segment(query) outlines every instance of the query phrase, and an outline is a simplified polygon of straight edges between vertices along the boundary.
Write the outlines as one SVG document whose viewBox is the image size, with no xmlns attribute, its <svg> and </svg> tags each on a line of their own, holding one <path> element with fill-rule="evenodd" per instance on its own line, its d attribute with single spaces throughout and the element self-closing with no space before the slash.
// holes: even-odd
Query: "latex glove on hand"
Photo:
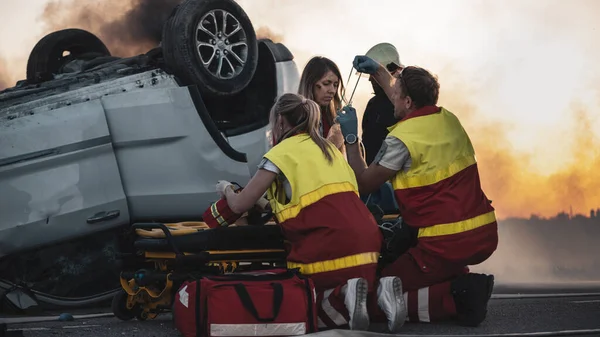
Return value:
<svg viewBox="0 0 600 337">
<path fill-rule="evenodd" d="M 233 184 L 230 183 L 230 182 L 222 180 L 219 180 L 217 184 L 216 185 L 216 191 L 220 198 L 225 198 L 225 190 L 228 188 L 232 188 L 233 190 Z"/>
<path fill-rule="evenodd" d="M 367 56 L 366 56 L 359 55 L 354 58 L 353 65 L 355 69 L 359 72 L 368 74 L 372 75 L 376 73 L 380 66 L 380 64 L 374 60 Z"/>
<path fill-rule="evenodd" d="M 341 131 L 345 140 L 350 133 L 358 137 L 358 121 L 356 111 L 353 107 L 349 106 L 345 106 L 342 110 L 337 112 L 336 122 L 340 124 Z"/>
</svg>

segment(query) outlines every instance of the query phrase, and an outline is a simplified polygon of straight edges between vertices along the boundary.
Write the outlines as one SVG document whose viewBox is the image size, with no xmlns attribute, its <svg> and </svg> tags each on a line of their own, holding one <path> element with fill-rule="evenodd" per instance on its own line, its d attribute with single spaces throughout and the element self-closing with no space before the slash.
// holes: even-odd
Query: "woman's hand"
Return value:
<svg viewBox="0 0 600 337">
<path fill-rule="evenodd" d="M 330 129 L 326 139 L 332 143 L 339 149 L 343 148 L 344 142 L 344 137 L 341 130 L 340 125 L 341 124 L 335 123 Z"/>
<path fill-rule="evenodd" d="M 263 169 L 259 169 L 246 186 L 242 189 L 240 193 L 235 194 L 233 188 L 229 189 L 225 186 L 224 192 L 229 206 L 234 213 L 241 214 L 245 213 L 253 207 L 265 193 L 269 187 L 278 176 L 274 173 Z"/>
<path fill-rule="evenodd" d="M 219 180 L 217 184 L 216 185 L 216 191 L 220 198 L 224 198 L 226 197 L 225 192 L 227 188 L 231 188 L 233 191 L 233 186 L 230 182 L 222 180 Z"/>
</svg>

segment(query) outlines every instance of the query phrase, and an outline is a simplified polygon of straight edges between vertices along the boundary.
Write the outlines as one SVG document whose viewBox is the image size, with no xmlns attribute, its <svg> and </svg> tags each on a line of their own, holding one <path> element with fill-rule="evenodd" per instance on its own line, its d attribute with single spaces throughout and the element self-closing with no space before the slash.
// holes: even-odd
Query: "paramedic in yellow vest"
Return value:
<svg viewBox="0 0 600 337">
<path fill-rule="evenodd" d="M 288 268 L 299 268 L 301 272 L 314 280 L 319 306 L 319 328 L 349 328 L 355 330 L 366 330 L 370 323 L 367 308 L 367 298 L 377 298 L 377 306 L 382 309 L 392 332 L 397 332 L 406 320 L 406 311 L 399 277 L 384 277 L 375 290 L 376 273 L 382 242 L 382 236 L 375 220 L 358 195 L 358 185 L 353 171 L 337 148 L 321 136 L 319 131 L 320 109 L 318 104 L 297 94 L 288 93 L 281 96 L 271 110 L 271 124 L 275 145 L 265 154 L 257 172 L 239 194 L 235 193 L 229 182 L 221 181 L 217 184 L 217 192 L 226 198 L 229 206 L 233 212 L 240 214 L 250 209 L 266 191 L 273 212 L 288 244 Z"/>
<path fill-rule="evenodd" d="M 394 114 L 398 122 L 392 127 L 374 161 L 367 167 L 359 149 L 356 111 L 348 106 L 338 113 L 338 120 L 345 138 L 349 163 L 355 172 L 360 192 L 366 194 L 376 190 L 387 181 L 391 181 L 403 221 L 396 234 L 402 239 L 395 244 L 398 254 L 392 262 L 382 268 L 381 276 L 399 276 L 405 289 L 409 321 L 431 322 L 454 318 L 462 325 L 477 326 L 486 318 L 487 304 L 492 292 L 494 281 L 493 275 L 469 274 L 467 266 L 479 264 L 488 259 L 497 248 L 498 232 L 494 209 L 482 190 L 474 150 L 469 137 L 456 116 L 445 108 L 438 106 L 439 84 L 436 78 L 423 68 L 408 66 L 393 77 L 381 64 L 366 56 L 356 56 L 354 66 L 359 72 L 368 73 L 381 85 L 394 105 Z"/>
</svg>

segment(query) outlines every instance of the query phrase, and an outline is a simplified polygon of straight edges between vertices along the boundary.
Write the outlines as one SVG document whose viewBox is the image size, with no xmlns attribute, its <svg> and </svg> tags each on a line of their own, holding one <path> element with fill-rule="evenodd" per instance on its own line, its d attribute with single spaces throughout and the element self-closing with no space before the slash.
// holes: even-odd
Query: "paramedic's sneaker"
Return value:
<svg viewBox="0 0 600 337">
<path fill-rule="evenodd" d="M 407 317 L 407 308 L 404 299 L 401 279 L 397 277 L 384 277 L 379 280 L 379 285 L 377 291 L 377 301 L 379 306 L 386 316 L 388 321 L 388 328 L 391 333 L 398 333 L 405 322 Z"/>
<path fill-rule="evenodd" d="M 461 325 L 475 327 L 482 323 L 486 319 L 488 302 L 492 293 L 494 285 L 494 276 L 490 275 L 471 273 L 460 276 L 452 282 L 451 290 L 455 301 L 458 323 Z"/>
<path fill-rule="evenodd" d="M 350 320 L 349 325 L 351 330 L 357 330 L 366 331 L 369 327 L 370 322 L 367 310 L 367 304 L 368 282 L 362 278 L 355 278 L 349 280 L 344 288 L 345 300 L 344 302 L 349 314 Z"/>
</svg>

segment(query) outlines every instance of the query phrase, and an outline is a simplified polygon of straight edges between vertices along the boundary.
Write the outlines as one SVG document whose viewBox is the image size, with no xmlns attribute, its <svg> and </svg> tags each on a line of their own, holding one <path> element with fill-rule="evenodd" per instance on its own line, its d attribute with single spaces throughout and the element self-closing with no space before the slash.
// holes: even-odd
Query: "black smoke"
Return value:
<svg viewBox="0 0 600 337">
<path fill-rule="evenodd" d="M 46 25 L 45 34 L 61 29 L 72 28 L 78 28 L 87 30 L 96 35 L 105 43 L 113 55 L 124 57 L 131 56 L 146 52 L 160 43 L 163 25 L 173 10 L 183 0 L 130 0 L 126 1 L 112 0 L 101 0 L 82 4 L 82 1 L 66 0 L 54 0 L 47 4 L 41 18 Z"/>
</svg>

